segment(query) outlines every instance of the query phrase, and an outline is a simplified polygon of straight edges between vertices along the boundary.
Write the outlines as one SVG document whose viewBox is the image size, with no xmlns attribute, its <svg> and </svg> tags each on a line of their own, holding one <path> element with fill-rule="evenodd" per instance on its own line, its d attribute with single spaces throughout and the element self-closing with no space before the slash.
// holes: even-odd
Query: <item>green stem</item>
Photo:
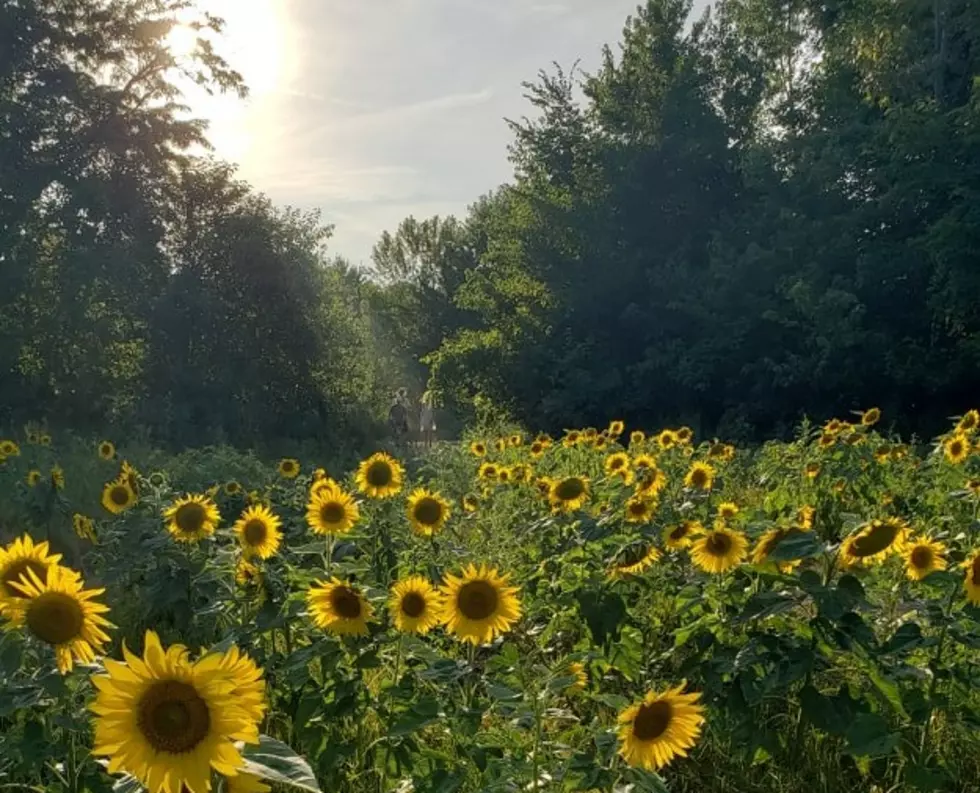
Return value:
<svg viewBox="0 0 980 793">
<path fill-rule="evenodd" d="M 929 664 L 932 673 L 932 677 L 928 691 L 927 698 L 929 710 L 920 741 L 920 753 L 925 751 L 935 710 L 933 706 L 933 700 L 938 684 L 938 669 L 945 646 L 951 614 L 952 606 L 958 592 L 958 587 L 951 586 L 949 596 L 942 612 L 944 619 L 935 652 Z"/>
<path fill-rule="evenodd" d="M 396 686 L 398 685 L 401 664 L 404 634 L 400 633 L 399 634 L 396 651 L 396 657 L 394 670 L 393 685 Z"/>
<path fill-rule="evenodd" d="M 534 741 L 532 751 L 532 770 L 533 780 L 531 789 L 536 792 L 539 788 L 539 751 L 541 735 L 541 717 L 539 695 L 535 689 L 533 697 L 533 701 L 535 725 Z"/>
<path fill-rule="evenodd" d="M 326 574 L 329 578 L 331 574 L 332 564 L 332 559 L 335 539 L 333 533 L 327 535 L 326 544 L 325 567 Z"/>
</svg>

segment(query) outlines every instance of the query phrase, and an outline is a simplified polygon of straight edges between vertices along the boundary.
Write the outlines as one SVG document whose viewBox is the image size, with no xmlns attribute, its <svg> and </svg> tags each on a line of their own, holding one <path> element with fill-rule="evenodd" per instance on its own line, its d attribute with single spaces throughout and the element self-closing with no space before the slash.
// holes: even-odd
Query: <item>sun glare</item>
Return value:
<svg viewBox="0 0 980 793">
<path fill-rule="evenodd" d="M 176 25 L 170 31 L 165 40 L 165 45 L 172 55 L 177 59 L 188 56 L 193 53 L 197 45 L 198 35 L 198 31 L 191 27 L 184 25 Z"/>
</svg>

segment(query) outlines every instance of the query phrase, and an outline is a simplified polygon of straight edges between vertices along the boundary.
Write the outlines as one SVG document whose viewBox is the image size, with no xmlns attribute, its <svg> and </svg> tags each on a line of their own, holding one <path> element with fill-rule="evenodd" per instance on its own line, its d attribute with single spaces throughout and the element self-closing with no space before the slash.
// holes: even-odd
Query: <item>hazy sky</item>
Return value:
<svg viewBox="0 0 980 793">
<path fill-rule="evenodd" d="M 378 235 L 408 215 L 459 214 L 482 193 L 511 178 L 506 148 L 511 136 L 503 118 L 520 118 L 528 109 L 520 84 L 554 61 L 568 68 L 577 58 L 588 71 L 598 64 L 602 44 L 618 42 L 626 17 L 637 7 L 635 0 L 261 0 L 198 0 L 199 6 L 225 17 L 229 26 L 218 48 L 244 75 L 253 92 L 249 99 L 190 97 L 196 112 L 210 118 L 218 156 L 240 163 L 242 176 L 277 202 L 322 210 L 324 220 L 336 226 L 331 251 L 365 264 Z"/>
</svg>

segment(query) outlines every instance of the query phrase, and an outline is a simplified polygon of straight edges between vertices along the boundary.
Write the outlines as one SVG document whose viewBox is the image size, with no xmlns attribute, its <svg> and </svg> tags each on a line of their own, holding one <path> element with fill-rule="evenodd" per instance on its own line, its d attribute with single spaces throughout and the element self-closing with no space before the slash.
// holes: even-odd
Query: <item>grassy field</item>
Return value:
<svg viewBox="0 0 980 793">
<path fill-rule="evenodd" d="M 341 460 L 265 460 L 222 447 L 168 455 L 118 438 L 78 440 L 29 427 L 0 444 L 0 790 L 29 791 L 335 791 L 702 791 L 761 792 L 976 791 L 980 782 L 980 566 L 977 413 L 952 418 L 949 433 L 927 444 L 892 437 L 875 409 L 818 426 L 803 425 L 795 440 L 746 449 L 694 437 L 686 427 L 647 433 L 620 426 L 575 430 L 553 439 L 516 430 L 476 433 L 411 460 L 377 454 L 342 471 Z"/>
</svg>

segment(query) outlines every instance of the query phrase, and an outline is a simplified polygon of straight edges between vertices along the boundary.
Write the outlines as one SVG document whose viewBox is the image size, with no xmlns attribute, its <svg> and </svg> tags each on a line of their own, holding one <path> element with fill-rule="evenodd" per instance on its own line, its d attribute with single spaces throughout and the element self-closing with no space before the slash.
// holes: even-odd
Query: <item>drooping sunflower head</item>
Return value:
<svg viewBox="0 0 980 793">
<path fill-rule="evenodd" d="M 635 446 L 642 445 L 646 440 L 646 435 L 643 431 L 639 430 L 635 430 L 630 433 L 629 439 L 631 446 Z"/>
<path fill-rule="evenodd" d="M 716 512 L 718 518 L 725 520 L 730 520 L 736 517 L 739 512 L 739 508 L 734 502 L 723 502 L 718 505 Z"/>
<path fill-rule="evenodd" d="M 473 440 L 469 446 L 470 452 L 477 457 L 485 457 L 487 453 L 486 443 L 481 440 Z"/>
<path fill-rule="evenodd" d="M 120 477 L 115 480 L 106 484 L 103 489 L 101 504 L 106 510 L 113 514 L 120 514 L 133 506 L 137 500 L 137 496 L 128 479 L 124 477 Z"/>
<path fill-rule="evenodd" d="M 63 468 L 59 465 L 56 465 L 50 470 L 49 475 L 52 487 L 57 490 L 64 489 L 65 485 L 65 477 Z"/>
<path fill-rule="evenodd" d="M 947 565 L 945 558 L 946 546 L 925 536 L 908 542 L 903 552 L 908 579 L 920 581 L 933 572 L 946 569 Z"/>
<path fill-rule="evenodd" d="M 294 479 L 300 474 L 300 464 L 298 460 L 294 458 L 282 458 L 278 464 L 277 468 L 279 475 L 286 479 Z"/>
<path fill-rule="evenodd" d="M 407 513 L 412 530 L 420 536 L 431 536 L 438 533 L 443 529 L 450 513 L 450 503 L 439 493 L 423 488 L 418 488 L 410 494 L 407 500 Z"/>
<path fill-rule="evenodd" d="M 565 668 L 563 676 L 573 678 L 573 681 L 565 688 L 565 692 L 571 694 L 582 691 L 587 687 L 588 681 L 588 675 L 584 663 L 580 662 L 569 662 Z"/>
<path fill-rule="evenodd" d="M 220 520 L 220 513 L 215 503 L 208 496 L 200 494 L 188 494 L 172 503 L 162 514 L 168 531 L 176 542 L 197 542 L 214 534 Z"/>
<path fill-rule="evenodd" d="M 667 483 L 666 474 L 658 468 L 641 469 L 637 475 L 637 483 L 635 489 L 635 494 L 648 498 L 654 498 L 663 490 Z"/>
<path fill-rule="evenodd" d="M 507 447 L 507 438 L 499 438 L 494 441 L 494 447 L 497 452 L 504 452 Z"/>
<path fill-rule="evenodd" d="M 327 632 L 337 635 L 365 635 L 368 631 L 367 623 L 373 614 L 373 608 L 354 584 L 343 582 L 335 577 L 327 582 L 319 581 L 307 591 L 307 607 L 314 624 Z"/>
<path fill-rule="evenodd" d="M 94 522 L 91 518 L 79 513 L 74 513 L 72 523 L 75 534 L 80 538 L 88 540 L 91 542 L 96 542 L 96 536 L 94 526 Z"/>
<path fill-rule="evenodd" d="M 696 490 L 706 491 L 711 490 L 714 481 L 715 471 L 713 467 L 706 463 L 698 461 L 693 463 L 685 476 L 684 483 L 685 487 Z"/>
<path fill-rule="evenodd" d="M 509 585 L 509 576 L 500 574 L 496 569 L 484 565 L 476 566 L 470 563 L 458 577 L 447 573 L 441 591 L 444 597 L 440 619 L 446 626 L 447 630 L 461 640 L 477 645 L 491 641 L 494 637 L 508 631 L 521 615 L 521 605 L 517 596 L 518 589 Z"/>
<path fill-rule="evenodd" d="M 650 691 L 643 701 L 628 708 L 619 715 L 619 752 L 628 765 L 656 771 L 668 764 L 676 757 L 684 757 L 697 741 L 704 721 L 704 708 L 697 703 L 701 693 L 683 693 L 687 682 L 682 682 L 678 687 L 661 692 Z"/>
<path fill-rule="evenodd" d="M 968 436 L 964 434 L 954 434 L 947 438 L 943 444 L 943 448 L 946 459 L 953 464 L 960 464 L 969 456 L 970 450 L 970 444 Z"/>
<path fill-rule="evenodd" d="M 569 476 L 553 481 L 549 496 L 552 504 L 556 509 L 565 512 L 570 512 L 581 508 L 589 498 L 589 482 L 587 478 L 580 476 Z"/>
<path fill-rule="evenodd" d="M 668 450 L 678 445 L 679 441 L 676 433 L 672 430 L 668 429 L 663 429 L 656 437 L 656 442 L 661 449 Z"/>
<path fill-rule="evenodd" d="M 255 556 L 262 559 L 270 558 L 278 551 L 282 536 L 280 531 L 281 521 L 270 509 L 263 505 L 256 505 L 246 508 L 233 526 L 244 556 L 248 558 Z"/>
<path fill-rule="evenodd" d="M 114 459 L 116 452 L 115 445 L 110 441 L 104 440 L 99 443 L 97 450 L 100 458 L 107 461 Z"/>
<path fill-rule="evenodd" d="M 812 479 L 816 478 L 819 474 L 820 470 L 820 464 L 815 462 L 810 462 L 805 465 L 804 470 L 804 474 L 808 479 Z"/>
<path fill-rule="evenodd" d="M 892 553 L 903 551 L 909 533 L 906 525 L 900 518 L 890 517 L 873 520 L 861 527 L 844 540 L 840 552 L 841 559 L 845 566 L 870 565 L 882 561 Z"/>
<path fill-rule="evenodd" d="M 964 582 L 964 589 L 969 602 L 975 604 L 980 604 L 980 551 L 975 551 L 962 565 L 966 570 Z"/>
<path fill-rule="evenodd" d="M 534 479 L 533 484 L 539 495 L 547 499 L 550 497 L 551 490 L 555 483 L 553 478 L 545 476 L 539 476 Z"/>
<path fill-rule="evenodd" d="M 243 557 L 237 561 L 235 571 L 235 579 L 237 584 L 244 587 L 260 587 L 263 582 L 262 572 L 260 567 Z"/>
<path fill-rule="evenodd" d="M 408 633 L 424 634 L 440 623 L 442 611 L 442 595 L 429 581 L 420 576 L 412 576 L 399 581 L 393 586 L 389 603 L 389 610 L 397 630 Z"/>
<path fill-rule="evenodd" d="M 482 480 L 488 482 L 493 482 L 497 480 L 497 478 L 499 467 L 494 463 L 487 462 L 482 464 L 481 464 L 478 470 L 478 477 Z"/>
<path fill-rule="evenodd" d="M 881 410 L 877 407 L 873 407 L 861 413 L 861 424 L 866 427 L 874 426 L 881 418 Z"/>
<path fill-rule="evenodd" d="M 22 594 L 20 598 L 11 599 L 4 613 L 13 627 L 25 627 L 30 634 L 43 643 L 52 647 L 59 670 L 63 675 L 72 670 L 74 661 L 91 664 L 109 638 L 104 629 L 113 627 L 102 615 L 108 612 L 109 608 L 95 600 L 105 589 L 86 590 L 77 574 L 58 565 L 49 565 L 43 579 L 28 567 L 27 576 L 10 584 Z"/>
<path fill-rule="evenodd" d="M 384 499 L 395 495 L 401 491 L 403 482 L 403 468 L 394 458 L 384 452 L 380 452 L 372 455 L 360 463 L 356 475 L 355 480 L 360 491 L 371 499 Z"/>
<path fill-rule="evenodd" d="M 962 434 L 969 434 L 976 430 L 980 424 L 980 412 L 972 408 L 964 414 L 959 420 L 956 426 L 955 431 Z"/>
<path fill-rule="evenodd" d="M 611 438 L 615 439 L 622 435 L 625 430 L 625 423 L 621 420 L 614 420 L 610 422 L 607 431 L 607 435 Z"/>
<path fill-rule="evenodd" d="M 748 544 L 747 539 L 743 533 L 717 525 L 713 530 L 696 539 L 691 545 L 690 552 L 692 562 L 703 571 L 714 574 L 723 573 L 738 566 L 747 554 Z"/>
<path fill-rule="evenodd" d="M 30 469 L 25 478 L 26 484 L 30 487 L 35 487 L 42 481 L 43 477 L 42 473 L 36 469 Z"/>
<path fill-rule="evenodd" d="M 612 578 L 623 578 L 638 575 L 650 567 L 660 559 L 662 554 L 654 545 L 646 542 L 638 542 L 630 545 L 618 552 L 609 566 L 608 575 Z"/>
<path fill-rule="evenodd" d="M 682 521 L 682 522 L 675 526 L 669 526 L 664 529 L 664 543 L 667 548 L 671 550 L 680 550 L 684 548 L 689 547 L 695 538 L 704 532 L 704 527 L 699 521 L 693 520 Z"/>
<path fill-rule="evenodd" d="M 164 650 L 155 632 L 147 631 L 142 659 L 123 648 L 125 663 L 108 660 L 104 663 L 108 674 L 92 678 L 98 693 L 90 708 L 96 715 L 93 754 L 108 757 L 110 773 L 128 772 L 153 793 L 189 791 L 209 791 L 212 770 L 233 778 L 245 763 L 235 742 L 258 743 L 258 723 L 250 694 L 255 682 L 244 670 L 225 664 L 224 654 L 212 653 L 192 662 L 185 647 L 175 644 Z"/>
<path fill-rule="evenodd" d="M 308 524 L 314 533 L 322 535 L 338 535 L 347 534 L 360 519 L 359 507 L 352 496 L 334 484 L 322 487 L 318 487 L 308 503 L 306 516 Z"/>
<path fill-rule="evenodd" d="M 648 523 L 652 518 L 656 511 L 657 503 L 654 499 L 636 495 L 626 500 L 625 507 L 625 518 L 628 523 L 641 524 Z"/>
<path fill-rule="evenodd" d="M 26 595 L 15 585 L 29 582 L 31 573 L 40 580 L 46 580 L 48 568 L 57 566 L 61 559 L 61 554 L 50 554 L 48 542 L 35 543 L 29 534 L 25 534 L 0 549 L 0 614 L 4 613 L 6 607 L 12 601 L 23 599 Z"/>
<path fill-rule="evenodd" d="M 693 438 L 693 430 L 687 426 L 683 426 L 675 430 L 675 436 L 678 442 L 685 445 L 690 443 Z"/>
</svg>

